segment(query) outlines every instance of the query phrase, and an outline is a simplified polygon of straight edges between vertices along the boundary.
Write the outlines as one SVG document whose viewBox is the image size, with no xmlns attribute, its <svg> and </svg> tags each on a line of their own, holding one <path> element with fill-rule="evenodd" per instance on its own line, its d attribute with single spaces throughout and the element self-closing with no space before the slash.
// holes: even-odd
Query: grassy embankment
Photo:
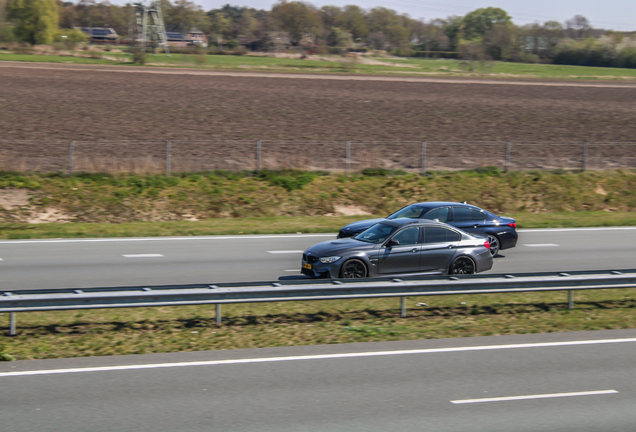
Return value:
<svg viewBox="0 0 636 432">
<path fill-rule="evenodd" d="M 164 53 L 155 56 L 149 55 L 147 59 L 147 67 L 186 67 L 227 70 L 274 72 L 347 73 L 370 74 L 398 74 L 410 76 L 433 76 L 456 77 L 477 76 L 497 78 L 552 79 L 622 80 L 628 81 L 636 80 L 636 69 L 607 68 L 499 62 L 472 63 L 455 60 L 414 59 L 386 57 L 366 57 L 360 60 L 335 56 L 324 56 L 302 60 L 298 58 L 281 58 L 261 56 L 252 56 L 173 54 L 168 58 Z M 0 53 L 0 61 L 15 61 L 115 65 L 133 65 L 130 54 L 122 52 L 105 52 L 100 54 L 78 51 L 72 54 L 84 56 L 58 55 Z M 105 58 L 90 58 L 101 56 Z"/>
<path fill-rule="evenodd" d="M 232 173 L 226 172 L 177 174 L 173 176 L 145 175 L 77 174 L 71 177 L 59 174 L 0 173 L 0 203 L 14 201 L 0 210 L 0 238 L 100 237 L 113 236 L 189 235 L 319 232 L 334 232 L 345 223 L 371 215 L 384 216 L 409 203 L 434 200 L 457 201 L 465 200 L 500 214 L 510 215 L 518 219 L 520 228 L 543 227 L 629 225 L 636 224 L 636 173 L 631 171 L 546 172 L 542 171 L 502 173 L 494 168 L 459 172 L 431 172 L 427 176 L 372 170 L 352 175 L 289 171 L 255 174 L 251 172 Z M 27 223 L 56 220 L 68 223 Z"/>
<path fill-rule="evenodd" d="M 0 212 L 3 221 L 19 220 L 49 208 L 82 222 L 59 224 L 4 223 L 0 228 L 4 238 L 136 235 L 171 235 L 263 232 L 334 231 L 347 221 L 365 216 L 339 218 L 320 216 L 344 208 L 355 208 L 381 215 L 412 201 L 466 199 L 494 211 L 516 216 L 521 227 L 636 224 L 632 212 L 636 206 L 636 173 L 629 171 L 587 172 L 514 172 L 505 174 L 493 169 L 451 173 L 432 173 L 427 178 L 409 174 L 377 176 L 357 174 L 350 177 L 293 172 L 254 174 L 209 173 L 172 176 L 98 175 L 57 176 L 9 173 L 0 173 L 0 193 L 27 191 L 24 205 Z M 20 359 L 124 354 L 333 343 L 626 328 L 636 328 L 636 289 L 576 293 L 576 310 L 568 311 L 566 293 L 556 293 L 408 298 L 408 318 L 400 318 L 398 299 L 228 305 L 223 308 L 224 324 L 216 328 L 212 307 L 190 307 L 36 313 L 18 314 L 19 335 L 13 339 L 5 336 L 8 329 L 8 313 L 0 318 L 0 351 Z M 179 221 L 185 217 L 207 219 L 197 222 Z M 131 222 L 158 219 L 165 222 Z"/>
</svg>

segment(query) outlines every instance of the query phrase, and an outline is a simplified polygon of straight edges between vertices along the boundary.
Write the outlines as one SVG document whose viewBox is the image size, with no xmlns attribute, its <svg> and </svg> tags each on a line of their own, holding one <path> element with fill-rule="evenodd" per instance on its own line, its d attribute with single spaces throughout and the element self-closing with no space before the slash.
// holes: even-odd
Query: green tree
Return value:
<svg viewBox="0 0 636 432">
<path fill-rule="evenodd" d="M 370 31 L 376 34 L 381 33 L 385 35 L 389 43 L 392 48 L 400 48 L 409 43 L 410 29 L 410 18 L 407 16 L 400 16 L 393 10 L 382 7 L 372 8 L 367 17 Z"/>
<path fill-rule="evenodd" d="M 349 48 L 352 44 L 352 40 L 351 35 L 348 31 L 341 29 L 337 27 L 333 27 L 329 32 L 327 38 L 327 45 L 334 47 L 342 47 Z"/>
<path fill-rule="evenodd" d="M 288 2 L 285 0 L 281 0 L 273 6 L 271 13 L 280 30 L 288 33 L 291 44 L 297 47 L 305 36 L 311 36 L 314 38 L 320 29 L 321 23 L 319 12 L 309 4 L 297 1 Z"/>
<path fill-rule="evenodd" d="M 468 39 L 472 39 L 476 37 L 483 36 L 492 29 L 495 24 L 501 24 L 512 25 L 510 16 L 501 8 L 489 7 L 487 8 L 481 8 L 469 13 L 463 18 L 461 27 L 462 29 L 464 38 Z"/>
<path fill-rule="evenodd" d="M 352 36 L 355 41 L 366 38 L 369 32 L 369 28 L 368 28 L 365 15 L 363 11 L 359 6 L 349 5 L 345 6 L 338 18 L 337 22 L 337 26 L 348 31 Z"/>
<path fill-rule="evenodd" d="M 58 30 L 59 17 L 57 4 L 55 0 L 9 0 L 7 7 L 8 18 L 14 22 L 14 33 L 18 40 L 32 44 L 49 44 L 53 42 Z"/>
</svg>

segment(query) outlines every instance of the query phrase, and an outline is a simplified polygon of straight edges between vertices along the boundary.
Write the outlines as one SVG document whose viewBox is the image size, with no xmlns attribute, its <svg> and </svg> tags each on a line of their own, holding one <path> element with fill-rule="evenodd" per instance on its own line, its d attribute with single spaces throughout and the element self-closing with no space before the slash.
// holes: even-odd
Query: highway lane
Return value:
<svg viewBox="0 0 636 432">
<path fill-rule="evenodd" d="M 633 430 L 636 423 L 636 371 L 633 360 L 636 349 L 636 330 L 609 331 L 373 343 L 113 357 L 27 361 L 0 364 L 0 414 L 3 430 L 74 431 L 224 431 L 363 431 L 534 432 L 539 431 L 614 432 Z M 483 401 L 487 399 L 526 396 L 521 400 Z"/>
<path fill-rule="evenodd" d="M 243 282 L 299 277 L 300 252 L 317 242 L 336 238 L 328 234 L 303 234 L 298 235 L 226 236 L 166 238 L 35 240 L 0 241 L 0 290 L 46 288 L 178 284 L 201 283 Z M 491 272 L 528 272 L 636 268 L 636 227 L 613 228 L 520 230 L 518 247 L 501 252 Z"/>
</svg>

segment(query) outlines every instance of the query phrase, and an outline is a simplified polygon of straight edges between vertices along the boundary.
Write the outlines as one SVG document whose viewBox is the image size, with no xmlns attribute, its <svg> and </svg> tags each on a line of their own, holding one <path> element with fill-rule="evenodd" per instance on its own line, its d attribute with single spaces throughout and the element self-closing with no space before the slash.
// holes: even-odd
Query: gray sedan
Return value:
<svg viewBox="0 0 636 432">
<path fill-rule="evenodd" d="M 383 220 L 354 237 L 322 242 L 311 247 L 303 253 L 301 268 L 302 273 L 311 277 L 346 278 L 357 278 L 422 274 L 469 274 L 486 271 L 492 268 L 493 258 L 489 250 L 489 243 L 485 236 L 469 234 L 447 224 L 428 220 L 403 218 L 392 220 Z"/>
</svg>

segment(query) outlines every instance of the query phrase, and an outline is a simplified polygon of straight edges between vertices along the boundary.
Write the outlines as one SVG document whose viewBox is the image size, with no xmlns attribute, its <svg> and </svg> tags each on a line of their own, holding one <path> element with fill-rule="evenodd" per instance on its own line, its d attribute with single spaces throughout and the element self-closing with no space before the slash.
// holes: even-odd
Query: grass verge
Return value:
<svg viewBox="0 0 636 432">
<path fill-rule="evenodd" d="M 23 313 L 17 315 L 18 333 L 17 337 L 8 337 L 8 313 L 0 319 L 0 352 L 20 360 L 229 349 L 423 339 L 632 328 L 636 327 L 636 289 L 575 292 L 575 310 L 567 310 L 567 296 L 565 292 L 543 293 L 471 295 L 407 298 L 407 318 L 400 318 L 398 298 L 336 301 L 224 305 L 223 310 L 223 325 L 214 325 L 214 308 L 203 306 Z"/>
<path fill-rule="evenodd" d="M 375 216 L 304 216 L 292 217 L 288 216 L 237 218 L 230 219 L 222 218 L 198 221 L 133 222 L 116 224 L 104 223 L 46 223 L 38 224 L 16 223 L 0 223 L 0 239 L 88 238 L 115 237 L 192 236 L 215 235 L 318 233 L 334 233 L 347 224 L 363 219 L 387 216 L 382 214 Z M 636 226 L 636 212 L 570 212 L 546 214 L 527 213 L 509 213 L 505 215 L 518 219 L 518 228 L 596 227 L 603 226 Z"/>
<path fill-rule="evenodd" d="M 183 67 L 208 69 L 271 72 L 318 73 L 394 74 L 417 76 L 473 77 L 478 76 L 498 78 L 615 80 L 630 81 L 636 80 L 636 69 L 608 68 L 543 64 L 530 64 L 503 62 L 469 62 L 456 60 L 382 57 L 368 57 L 366 61 L 334 56 L 322 56 L 315 59 L 281 58 L 262 56 L 203 55 L 197 54 L 172 54 L 168 57 L 163 53 L 147 56 L 147 67 Z M 123 52 L 102 52 L 103 58 L 92 58 L 85 52 L 79 51 L 73 55 L 60 55 L 0 53 L 0 61 L 16 61 L 79 64 L 132 65 L 130 54 Z M 90 57 L 79 57 L 74 55 L 84 55 Z M 89 54 L 95 56 L 95 51 Z"/>
</svg>

